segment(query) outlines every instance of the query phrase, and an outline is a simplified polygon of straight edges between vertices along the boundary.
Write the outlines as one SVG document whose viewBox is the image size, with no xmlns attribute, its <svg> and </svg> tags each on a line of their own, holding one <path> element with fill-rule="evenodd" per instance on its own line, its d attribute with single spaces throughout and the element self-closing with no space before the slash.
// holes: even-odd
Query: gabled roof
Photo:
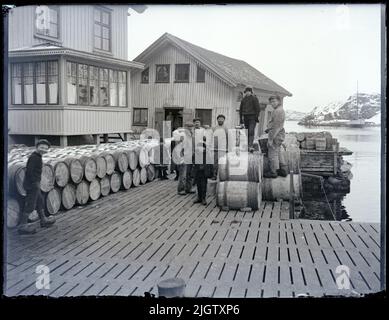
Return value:
<svg viewBox="0 0 389 320">
<path fill-rule="evenodd" d="M 179 38 L 168 33 L 165 33 L 133 60 L 144 63 L 147 58 L 153 54 L 155 50 L 168 42 L 173 44 L 184 50 L 194 58 L 217 75 L 229 85 L 234 87 L 242 85 L 243 86 L 250 85 L 255 88 L 288 96 L 293 96 L 290 92 L 285 89 L 244 61 L 231 58 L 195 45 Z"/>
</svg>

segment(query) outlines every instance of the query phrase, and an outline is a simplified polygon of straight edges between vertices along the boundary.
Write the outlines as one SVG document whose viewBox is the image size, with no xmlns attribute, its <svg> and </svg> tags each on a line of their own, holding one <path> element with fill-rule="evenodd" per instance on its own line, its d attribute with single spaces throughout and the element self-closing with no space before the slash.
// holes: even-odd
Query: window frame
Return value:
<svg viewBox="0 0 389 320">
<path fill-rule="evenodd" d="M 35 11 L 34 30 L 34 37 L 40 38 L 57 42 L 62 42 L 61 37 L 61 26 L 60 28 L 61 23 L 61 19 L 60 14 L 61 10 L 59 5 L 46 5 L 48 8 L 57 12 L 57 24 L 56 22 L 57 28 L 57 36 L 52 36 L 45 33 L 46 34 L 41 33 L 37 27 L 36 26 L 36 22 L 37 16 Z M 39 6 L 35 6 L 36 9 Z M 50 20 L 49 23 L 50 25 Z"/>
<path fill-rule="evenodd" d="M 148 115 L 149 117 L 148 110 L 150 109 L 146 108 L 133 108 L 133 115 L 132 119 L 133 121 L 132 125 L 137 126 L 147 126 L 148 124 Z M 135 111 L 139 111 L 140 113 L 140 118 L 142 118 L 141 115 L 142 115 L 142 111 L 146 111 L 147 113 L 147 121 L 145 123 L 141 122 L 136 122 L 135 119 Z"/>
<path fill-rule="evenodd" d="M 213 113 L 213 109 L 199 108 L 195 108 L 195 116 L 196 118 L 200 118 L 201 120 L 201 124 L 202 126 L 206 125 L 210 125 L 208 126 L 212 127 L 212 121 Z M 210 124 L 204 122 L 202 118 L 198 113 L 198 111 L 203 112 L 201 111 L 206 111 L 210 112 Z"/>
<path fill-rule="evenodd" d="M 143 84 L 149 84 L 150 82 L 150 68 L 148 67 L 146 68 L 145 69 L 141 71 L 141 79 L 140 83 Z M 147 82 L 143 80 L 143 75 L 147 70 Z"/>
<path fill-rule="evenodd" d="M 188 63 L 178 63 L 180 64 L 175 64 L 175 83 L 189 83 L 190 75 L 190 64 Z M 186 66 L 188 69 L 188 78 L 183 80 L 181 79 L 177 79 L 178 72 L 178 68 L 176 67 L 183 67 L 181 66 Z"/>
<path fill-rule="evenodd" d="M 60 64 L 59 60 L 55 59 L 51 60 L 38 60 L 30 61 L 12 62 L 10 63 L 11 75 L 10 80 L 11 78 L 11 105 L 14 106 L 34 106 L 34 105 L 38 106 L 59 105 L 60 75 Z M 48 76 L 49 78 L 48 71 L 48 62 L 57 62 L 57 86 L 58 84 L 57 92 L 57 96 L 56 103 L 49 103 L 49 95 Z M 24 65 L 29 63 L 33 64 L 33 69 L 32 67 L 33 72 L 32 76 L 33 80 L 33 99 L 32 103 L 25 103 L 24 90 L 25 83 L 24 74 Z M 37 92 L 36 87 L 37 83 L 36 79 L 37 75 L 36 68 L 39 63 L 45 63 L 45 103 L 37 103 Z M 12 72 L 15 65 L 21 65 L 21 104 L 14 104 L 15 95 L 14 97 L 13 78 Z"/>
<path fill-rule="evenodd" d="M 196 77 L 196 82 L 199 83 L 205 83 L 206 74 L 206 70 L 200 66 L 198 65 L 197 64 Z M 199 80 L 199 70 L 202 70 L 204 75 L 204 79 L 203 80 Z"/>
<path fill-rule="evenodd" d="M 91 107 L 114 108 L 128 108 L 128 96 L 127 98 L 128 90 L 128 81 L 127 72 L 125 69 L 113 68 L 109 67 L 109 66 L 86 62 L 70 59 L 65 61 L 65 64 L 70 63 L 75 63 L 77 67 L 76 68 L 76 95 L 77 99 L 76 104 L 70 104 L 67 102 L 68 105 L 84 107 Z M 78 66 L 79 64 L 87 65 L 88 69 L 87 89 L 88 93 L 88 105 L 79 105 L 79 81 Z M 97 68 L 97 73 L 98 77 L 97 82 L 98 88 L 97 86 L 98 104 L 96 105 L 90 105 L 90 67 Z M 107 82 L 108 96 L 108 105 L 102 105 L 100 97 L 100 83 L 101 81 L 100 70 L 105 68 L 108 72 Z M 111 83 L 110 78 L 110 71 L 116 71 L 118 76 L 117 89 L 117 106 L 110 106 L 110 87 Z M 119 83 L 123 83 L 119 81 L 119 72 L 125 72 L 125 106 L 120 106 L 119 91 Z M 69 82 L 68 81 L 68 76 L 66 71 L 65 83 Z M 66 92 L 66 101 L 68 101 L 68 92 Z"/>
<path fill-rule="evenodd" d="M 155 83 L 170 83 L 170 64 L 157 64 L 154 66 L 156 66 L 155 71 L 156 69 Z M 158 80 L 158 67 L 162 67 L 160 66 L 167 66 L 168 68 L 168 80 L 166 81 L 162 81 Z"/>
<path fill-rule="evenodd" d="M 100 6 L 94 6 L 93 9 L 93 49 L 98 52 L 103 53 L 112 53 L 112 14 L 111 10 Z M 109 46 L 108 50 L 103 49 L 103 39 L 108 40 L 103 37 L 103 27 L 107 28 L 109 29 L 109 33 L 108 44 Z M 101 41 L 101 48 L 96 47 L 95 39 L 96 35 L 95 34 L 95 28 L 96 24 L 100 26 L 101 30 L 99 37 Z M 108 25 L 103 23 L 102 18 L 103 12 L 107 13 L 109 21 L 108 20 Z M 96 21 L 95 18 L 95 10 L 99 11 L 100 17 L 100 21 Z"/>
</svg>

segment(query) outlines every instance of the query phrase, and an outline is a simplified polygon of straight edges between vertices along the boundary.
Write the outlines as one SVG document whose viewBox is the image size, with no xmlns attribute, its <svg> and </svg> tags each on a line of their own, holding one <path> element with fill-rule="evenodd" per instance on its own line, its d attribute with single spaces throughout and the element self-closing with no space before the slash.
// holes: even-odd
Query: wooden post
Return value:
<svg viewBox="0 0 389 320">
<path fill-rule="evenodd" d="M 333 152 L 334 150 L 334 175 L 337 175 L 338 170 L 337 166 L 338 167 L 337 161 L 338 161 L 339 144 L 337 140 L 338 139 L 334 139 Z"/>
<path fill-rule="evenodd" d="M 293 170 L 290 170 L 289 174 L 290 176 L 290 182 L 289 199 L 289 219 L 294 219 L 294 215 L 295 205 L 294 200 L 295 202 L 294 195 L 294 184 Z"/>
<path fill-rule="evenodd" d="M 67 147 L 68 145 L 68 143 L 67 136 L 60 136 L 60 146 L 63 147 Z"/>
</svg>

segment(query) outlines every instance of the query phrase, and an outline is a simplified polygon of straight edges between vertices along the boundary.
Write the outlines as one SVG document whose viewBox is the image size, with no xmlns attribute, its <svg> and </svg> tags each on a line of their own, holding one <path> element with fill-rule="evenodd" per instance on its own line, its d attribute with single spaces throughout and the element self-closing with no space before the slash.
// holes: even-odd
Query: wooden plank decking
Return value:
<svg viewBox="0 0 389 320">
<path fill-rule="evenodd" d="M 337 294 L 366 293 L 379 291 L 379 261 L 380 257 L 379 236 L 379 224 L 299 220 L 288 220 L 288 202 L 263 202 L 260 209 L 254 212 L 222 211 L 216 206 L 214 197 L 209 197 L 207 207 L 192 203 L 196 195 L 177 196 L 175 191 L 176 181 L 158 181 L 107 196 L 85 206 L 61 213 L 56 224 L 52 228 L 40 230 L 36 235 L 20 236 L 13 230 L 8 232 L 6 240 L 7 266 L 5 280 L 5 295 L 27 295 L 71 296 L 80 295 L 142 295 L 146 292 L 157 294 L 157 283 L 165 278 L 180 277 L 186 281 L 186 296 L 212 297 L 292 297 L 302 293 L 318 296 Z M 351 286 L 349 290 L 338 290 L 336 283 L 336 267 L 343 264 L 350 268 Z M 35 285 L 37 275 L 35 271 L 37 265 L 47 265 L 50 269 L 50 289 L 37 289 Z"/>
</svg>

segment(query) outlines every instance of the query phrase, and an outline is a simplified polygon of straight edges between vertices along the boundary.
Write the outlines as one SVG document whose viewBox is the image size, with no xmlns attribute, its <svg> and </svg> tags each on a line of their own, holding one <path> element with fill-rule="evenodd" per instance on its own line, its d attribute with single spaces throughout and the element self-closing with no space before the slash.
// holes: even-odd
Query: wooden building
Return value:
<svg viewBox="0 0 389 320">
<path fill-rule="evenodd" d="M 274 94 L 278 94 L 282 99 L 286 96 L 292 96 L 289 92 L 280 86 L 244 61 L 231 58 L 205 49 L 178 38 L 166 32 L 133 60 L 146 65 L 144 70 L 132 70 L 131 80 L 133 112 L 132 125 L 134 131 L 140 131 L 146 127 L 153 127 L 160 131 L 163 120 L 172 120 L 174 127 L 180 126 L 195 117 L 200 117 L 203 125 L 215 126 L 217 114 L 224 114 L 226 118 L 226 125 L 231 128 L 239 124 L 239 107 L 245 85 L 251 85 L 260 103 L 268 105 L 268 98 Z M 261 123 L 266 120 L 263 114 Z"/>
<path fill-rule="evenodd" d="M 58 6 L 28 6 L 16 7 L 9 12 L 9 80 L 8 131 L 11 142 L 32 144 L 39 137 L 46 137 L 55 144 L 67 145 L 69 136 L 93 135 L 95 142 L 99 141 L 99 136 L 115 133 L 120 133 L 124 136 L 131 131 L 131 101 L 130 80 L 131 70 L 143 69 L 143 63 L 128 61 L 128 30 L 127 25 L 129 5 L 60 5 Z"/>
</svg>

